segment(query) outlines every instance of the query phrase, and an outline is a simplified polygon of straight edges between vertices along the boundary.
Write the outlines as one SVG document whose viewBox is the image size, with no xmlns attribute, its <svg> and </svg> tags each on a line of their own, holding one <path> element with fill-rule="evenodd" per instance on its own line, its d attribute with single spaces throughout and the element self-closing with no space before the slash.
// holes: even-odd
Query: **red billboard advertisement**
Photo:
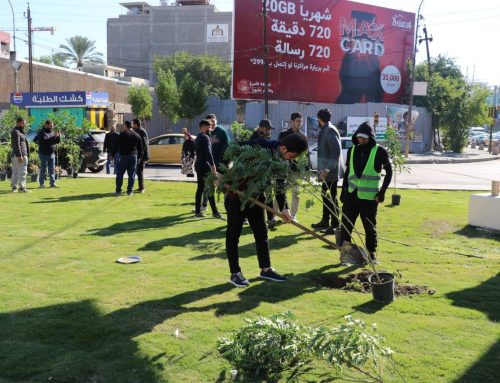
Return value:
<svg viewBox="0 0 500 383">
<path fill-rule="evenodd" d="M 269 100 L 347 104 L 369 102 L 388 102 L 399 103 L 406 90 L 408 76 L 407 63 L 413 54 L 415 14 L 343 0 L 266 0 L 267 7 L 268 85 Z M 265 91 L 264 74 L 264 49 L 262 5 L 264 1 L 235 0 L 234 29 L 234 60 L 232 94 L 235 99 L 263 100 Z"/>
</svg>

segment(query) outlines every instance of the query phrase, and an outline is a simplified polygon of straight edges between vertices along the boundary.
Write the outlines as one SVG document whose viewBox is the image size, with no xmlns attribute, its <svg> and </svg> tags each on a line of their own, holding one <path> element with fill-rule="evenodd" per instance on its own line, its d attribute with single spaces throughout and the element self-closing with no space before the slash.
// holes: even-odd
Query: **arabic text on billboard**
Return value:
<svg viewBox="0 0 500 383">
<path fill-rule="evenodd" d="M 268 0 L 268 64 L 269 74 L 268 89 L 269 99 L 277 100 L 350 104 L 361 102 L 392 102 L 399 103 L 404 93 L 407 76 L 407 60 L 412 56 L 415 14 L 343 0 L 329 2 L 323 7 L 316 1 L 290 0 Z M 261 13 L 261 1 L 235 1 L 234 62 L 232 95 L 237 99 L 264 99 L 265 85 L 263 81 L 264 75 L 263 29 Z"/>
</svg>

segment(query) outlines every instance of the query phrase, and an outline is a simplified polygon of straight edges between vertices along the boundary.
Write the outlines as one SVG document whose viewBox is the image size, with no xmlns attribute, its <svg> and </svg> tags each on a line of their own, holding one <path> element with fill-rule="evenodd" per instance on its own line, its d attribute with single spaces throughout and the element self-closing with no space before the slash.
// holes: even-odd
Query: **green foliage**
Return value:
<svg viewBox="0 0 500 383">
<path fill-rule="evenodd" d="M 188 72 L 180 84 L 179 89 L 180 103 L 181 107 L 178 114 L 183 118 L 185 118 L 191 121 L 198 115 L 202 113 L 207 107 L 206 101 L 207 97 L 204 84 L 194 79 Z"/>
<path fill-rule="evenodd" d="M 216 96 L 222 98 L 227 98 L 230 96 L 231 76 L 231 68 L 229 64 L 222 61 L 219 57 L 210 55 L 195 55 L 185 52 L 178 52 L 171 56 L 157 57 L 154 61 L 154 67 L 157 75 L 160 69 L 165 71 L 170 70 L 174 75 L 178 86 L 188 74 L 192 77 L 194 81 L 204 86 L 205 93 L 209 96 Z"/>
<path fill-rule="evenodd" d="M 286 381 L 293 381 L 305 371 L 305 367 L 310 361 L 309 351 L 307 345 L 310 339 L 308 329 L 294 322 L 291 313 L 287 312 L 267 318 L 262 317 L 252 320 L 246 319 L 247 324 L 236 333 L 233 339 L 223 338 L 218 339 L 218 349 L 221 355 L 231 363 L 238 371 L 237 380 L 241 382 L 246 382 L 250 380 L 277 382 L 284 377 Z"/>
<path fill-rule="evenodd" d="M 0 139 L 4 139 L 10 142 L 10 135 L 12 130 L 16 125 L 16 119 L 20 117 L 26 120 L 25 132 L 30 132 L 30 127 L 34 120 L 34 118 L 29 115 L 27 110 L 21 109 L 17 106 L 11 105 L 0 120 Z"/>
<path fill-rule="evenodd" d="M 155 88 L 158 99 L 158 104 L 160 111 L 166 115 L 175 124 L 180 118 L 180 96 L 175 77 L 171 70 L 164 70 L 160 68 L 157 72 L 158 83 Z"/>
<path fill-rule="evenodd" d="M 242 146 L 234 143 L 229 145 L 225 152 L 224 159 L 231 164 L 223 169 L 223 173 L 218 180 L 213 174 L 208 176 L 206 184 L 209 193 L 217 192 L 227 194 L 239 194 L 241 202 L 242 209 L 249 204 L 260 195 L 264 194 L 269 201 L 274 197 L 275 192 L 284 192 L 293 185 L 277 183 L 276 179 L 290 179 L 292 172 L 288 162 L 283 160 L 280 156 L 273 151 L 253 146 L 244 145 Z M 294 176 L 302 178 L 307 178 L 307 171 L 305 167 L 299 167 L 298 172 L 294 172 Z M 217 187 L 213 186 L 217 183 Z"/>
<path fill-rule="evenodd" d="M 33 58 L 34 61 L 37 61 L 43 63 L 57 66 L 62 67 L 68 67 L 66 63 L 65 59 L 62 55 L 58 54 L 52 54 L 50 55 L 41 56 L 37 59 L 38 58 Z"/>
<path fill-rule="evenodd" d="M 59 47 L 64 51 L 56 55 L 64 62 L 68 61 L 75 64 L 77 68 L 83 67 L 86 64 L 103 64 L 102 53 L 96 51 L 95 41 L 90 40 L 86 37 L 78 35 L 66 39 L 67 44 L 61 44 Z"/>
<path fill-rule="evenodd" d="M 333 368 L 333 373 L 324 376 L 357 379 L 367 382 L 381 382 L 383 362 L 392 357 L 392 350 L 382 346 L 384 339 L 376 333 L 376 324 L 368 328 L 362 320 L 353 320 L 351 316 L 346 317 L 347 323 L 331 329 L 320 327 L 314 328 L 301 325 L 295 322 L 290 311 L 267 318 L 246 319 L 247 325 L 237 331 L 233 339 L 219 338 L 218 349 L 221 356 L 228 360 L 237 371 L 236 380 L 241 382 L 258 381 L 277 382 L 282 379 L 287 382 L 297 382 L 308 374 L 314 374 L 313 361 L 326 363 Z"/>
<path fill-rule="evenodd" d="M 401 173 L 404 171 L 410 171 L 406 164 L 406 159 L 402 152 L 402 146 L 399 134 L 397 132 L 392 126 L 388 126 L 386 134 L 386 148 L 391 159 L 394 172 L 394 190 L 396 189 L 396 185 L 397 173 Z"/>
<path fill-rule="evenodd" d="M 87 119 L 84 119 L 81 127 L 76 124 L 76 117 L 65 111 L 55 113 L 49 113 L 48 117 L 53 121 L 54 125 L 54 131 L 61 133 L 61 143 L 73 143 L 78 144 L 80 141 L 82 136 L 89 131 L 95 128 Z"/>
<path fill-rule="evenodd" d="M 64 152 L 68 161 L 68 165 L 72 170 L 73 173 L 78 172 L 81 166 L 83 159 L 82 151 L 79 145 L 75 143 L 71 142 L 67 142 L 63 144 L 62 143 L 61 148 Z"/>
<path fill-rule="evenodd" d="M 156 88 L 160 110 L 175 123 L 181 118 L 185 118 L 190 122 L 198 115 L 204 112 L 206 108 L 206 100 L 208 96 L 228 97 L 230 88 L 230 66 L 214 56 L 205 55 L 197 56 L 182 51 L 171 56 L 159 57 L 154 60 L 154 66 L 158 81 Z"/>
<path fill-rule="evenodd" d="M 0 173 L 4 173 L 10 168 L 11 158 L 10 159 L 11 150 L 9 145 L 0 145 Z"/>
<path fill-rule="evenodd" d="M 234 121 L 231 125 L 231 131 L 233 135 L 233 136 L 237 142 L 240 142 L 249 140 L 253 132 L 252 130 L 248 129 L 245 128 L 245 124 Z"/>
<path fill-rule="evenodd" d="M 428 95 L 415 97 L 415 105 L 425 107 L 432 111 L 434 118 L 434 122 L 437 128 L 443 127 L 445 131 L 444 140 L 447 147 L 455 152 L 461 152 L 466 143 L 468 129 L 470 126 L 481 125 L 487 122 L 487 107 L 486 98 L 488 94 L 488 90 L 480 86 L 469 86 L 454 60 L 441 55 L 431 61 L 432 74 L 429 79 L 427 64 L 423 63 L 416 66 L 415 75 L 416 81 L 428 81 Z"/>
<path fill-rule="evenodd" d="M 128 102 L 131 106 L 132 111 L 138 118 L 142 120 L 146 119 L 150 119 L 152 115 L 152 106 L 153 100 L 149 90 L 149 87 L 145 86 L 131 86 L 128 90 Z"/>
</svg>

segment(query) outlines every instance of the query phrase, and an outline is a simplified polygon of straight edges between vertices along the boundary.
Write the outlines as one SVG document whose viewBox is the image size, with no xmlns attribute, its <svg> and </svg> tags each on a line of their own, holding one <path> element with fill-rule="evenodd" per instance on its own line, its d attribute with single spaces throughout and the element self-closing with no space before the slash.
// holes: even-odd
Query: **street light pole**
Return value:
<svg viewBox="0 0 500 383">
<path fill-rule="evenodd" d="M 28 26 L 28 32 L 29 64 L 29 82 L 30 92 L 33 92 L 33 57 L 32 36 L 32 21 L 29 3 L 28 4 L 27 12 Z"/>
<path fill-rule="evenodd" d="M 12 0 L 8 0 L 12 12 L 13 30 L 13 39 L 14 53 L 12 57 L 11 56 L 11 60 L 16 61 L 17 56 L 16 43 L 16 34 L 15 17 L 14 10 L 11 1 Z M 18 80 L 18 69 L 16 69 L 13 65 L 15 81 L 15 87 L 17 93 L 19 91 Z"/>
<path fill-rule="evenodd" d="M 412 108 L 414 93 L 415 71 L 416 62 L 417 44 L 419 25 L 421 8 L 424 1 L 425 0 L 421 0 L 418 10 L 417 15 L 416 29 L 415 36 L 413 57 L 411 73 L 410 74 L 410 93 L 408 113 L 409 122 L 406 128 L 406 137 L 405 156 L 407 159 L 409 155 L 410 143 L 410 135 L 413 128 L 412 115 Z"/>
<path fill-rule="evenodd" d="M 269 78 L 268 69 L 268 54 L 267 31 L 267 0 L 263 0 L 263 8 L 262 12 L 263 16 L 263 29 L 264 61 L 263 59 L 264 65 L 264 97 L 265 117 L 267 120 L 269 113 L 269 95 L 268 76 Z"/>
</svg>

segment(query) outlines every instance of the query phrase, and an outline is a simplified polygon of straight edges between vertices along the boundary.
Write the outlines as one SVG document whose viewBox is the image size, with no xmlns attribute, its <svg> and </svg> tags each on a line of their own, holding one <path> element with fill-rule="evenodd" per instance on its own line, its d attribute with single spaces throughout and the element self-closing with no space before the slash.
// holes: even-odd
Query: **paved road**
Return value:
<svg viewBox="0 0 500 383">
<path fill-rule="evenodd" d="M 410 171 L 409 175 L 405 173 L 397 175 L 397 186 L 401 188 L 406 188 L 460 190 L 491 190 L 491 180 L 500 180 L 500 160 L 482 162 L 446 164 L 415 164 L 409 165 Z M 180 166 L 147 166 L 145 172 L 146 179 L 159 180 L 188 181 L 195 181 L 195 179 L 186 177 L 180 173 Z M 111 177 L 102 172 L 98 174 L 85 173 L 83 176 L 88 177 Z"/>
</svg>

